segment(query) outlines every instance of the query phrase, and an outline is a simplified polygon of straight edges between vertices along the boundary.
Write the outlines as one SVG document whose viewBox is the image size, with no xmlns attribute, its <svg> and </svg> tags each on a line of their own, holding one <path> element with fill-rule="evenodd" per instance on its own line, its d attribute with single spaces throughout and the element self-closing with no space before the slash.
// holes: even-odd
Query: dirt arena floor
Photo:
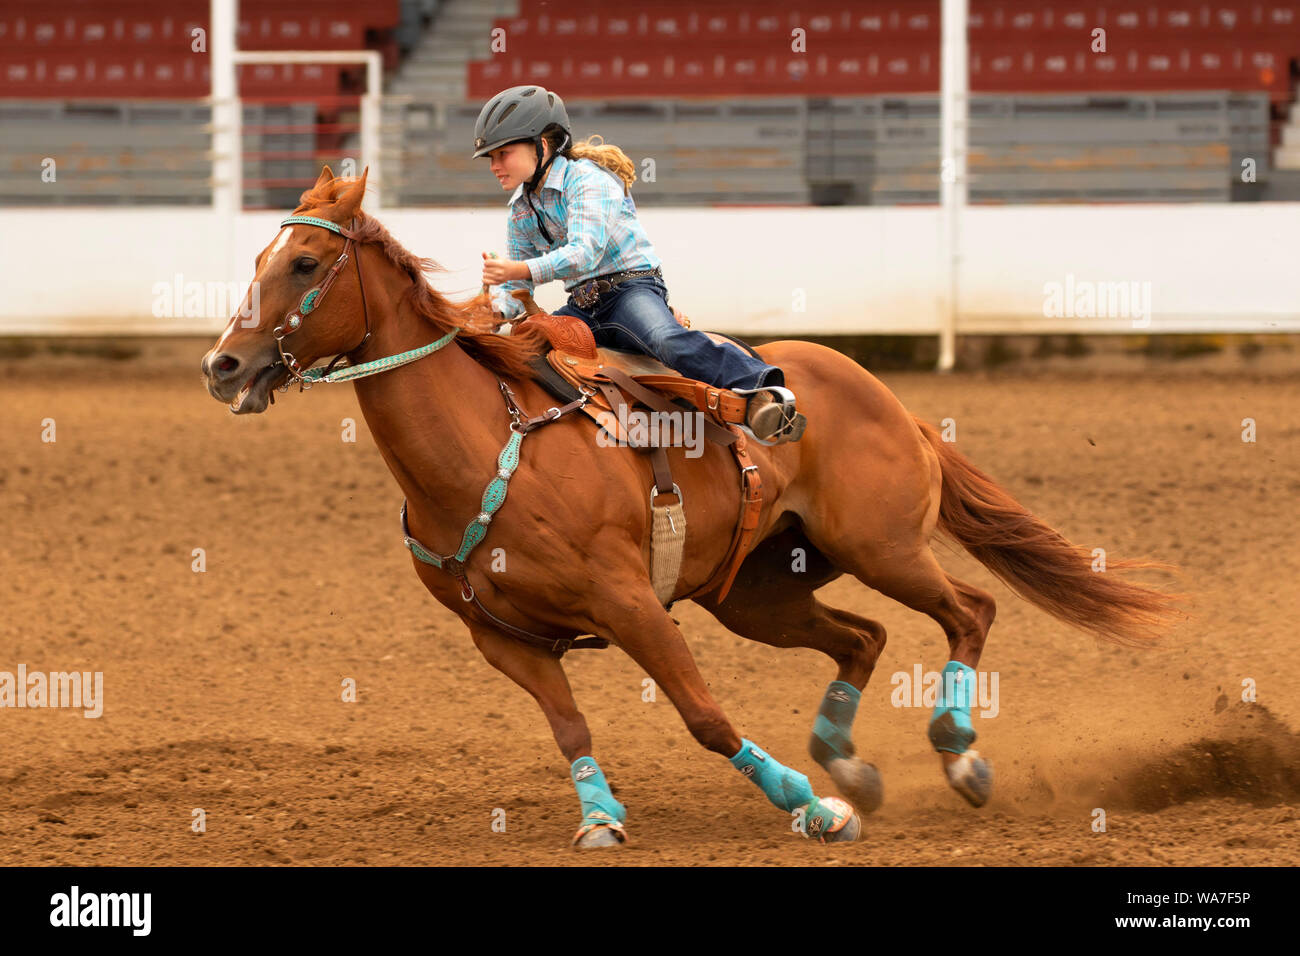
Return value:
<svg viewBox="0 0 1300 956">
<path fill-rule="evenodd" d="M 791 833 L 790 820 L 722 759 L 697 746 L 668 701 L 642 702 L 642 673 L 616 649 L 571 652 L 566 664 L 603 767 L 629 812 L 629 845 L 597 855 L 568 849 L 579 808 L 564 762 L 535 703 L 479 657 L 462 625 L 423 591 L 397 529 L 401 496 L 370 440 L 349 387 L 289 393 L 264 415 L 236 419 L 202 389 L 197 364 L 207 343 L 189 342 L 129 361 L 39 355 L 0 361 L 1 669 L 103 671 L 104 716 L 54 709 L 0 709 L 0 865 L 204 864 L 1241 865 L 1300 863 L 1300 704 L 1293 670 L 1300 557 L 1295 519 L 1300 483 L 1300 382 L 1293 359 L 1235 369 L 1183 363 L 1018 368 L 990 374 L 881 373 L 910 410 L 932 421 L 956 419 L 959 448 L 1067 537 L 1112 556 L 1148 556 L 1178 564 L 1196 604 L 1160 650 L 1103 647 L 1022 602 L 968 556 L 939 548 L 946 568 L 996 595 L 1000 608 L 980 670 L 999 674 L 999 714 L 974 721 L 997 778 L 991 803 L 974 810 L 949 789 L 925 737 L 929 708 L 891 706 L 891 674 L 943 668 L 947 649 L 937 625 L 844 577 L 823 589 L 822 600 L 883 621 L 891 636 L 854 728 L 858 751 L 882 771 L 886 800 L 855 845 L 822 847 Z M 834 666 L 814 651 L 780 651 L 741 640 L 689 601 L 674 608 L 713 692 L 742 733 L 809 775 L 819 794 L 834 788 L 805 751 L 813 717 Z M 341 420 L 358 418 L 356 444 L 340 441 Z M 356 679 L 358 702 L 341 702 L 343 679 Z M 1243 418 L 1256 420 L 1258 441 L 1241 441 Z M 191 832 L 194 809 L 206 812 L 206 833 Z M 205 549 L 206 571 L 192 571 L 193 548 Z M 40 440 L 45 419 L 55 419 L 56 442 Z M 1105 810 L 1106 832 L 1093 832 L 1096 809 Z M 1257 700 L 1242 701 L 1243 681 L 1254 682 Z M 496 809 L 505 811 L 505 833 L 492 829 Z"/>
</svg>

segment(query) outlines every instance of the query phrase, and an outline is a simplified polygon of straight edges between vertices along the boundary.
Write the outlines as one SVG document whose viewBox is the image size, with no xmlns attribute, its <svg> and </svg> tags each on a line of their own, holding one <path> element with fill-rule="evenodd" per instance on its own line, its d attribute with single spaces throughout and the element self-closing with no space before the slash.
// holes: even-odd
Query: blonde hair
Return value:
<svg viewBox="0 0 1300 956">
<path fill-rule="evenodd" d="M 624 195 L 629 195 L 631 185 L 636 181 L 635 163 L 616 145 L 604 143 L 603 137 L 593 133 L 585 141 L 575 142 L 560 153 L 567 159 L 588 159 L 610 171 L 624 182 Z M 554 150 L 562 134 L 558 130 L 545 134 Z"/>
</svg>

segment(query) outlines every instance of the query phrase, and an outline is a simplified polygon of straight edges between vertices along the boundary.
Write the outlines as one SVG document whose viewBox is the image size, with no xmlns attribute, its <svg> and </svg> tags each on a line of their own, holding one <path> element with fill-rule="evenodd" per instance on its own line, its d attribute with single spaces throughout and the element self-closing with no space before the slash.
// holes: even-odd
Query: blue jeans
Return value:
<svg viewBox="0 0 1300 956">
<path fill-rule="evenodd" d="M 598 346 L 634 351 L 648 355 L 688 377 L 725 388 L 753 388 L 785 385 L 781 369 L 766 364 L 733 345 L 716 343 L 703 333 L 682 327 L 671 314 L 666 287 L 661 278 L 650 276 L 627 280 L 601 295 L 593 310 L 587 311 L 576 306 L 572 298 L 552 314 L 573 316 L 583 320 L 591 329 Z"/>
</svg>

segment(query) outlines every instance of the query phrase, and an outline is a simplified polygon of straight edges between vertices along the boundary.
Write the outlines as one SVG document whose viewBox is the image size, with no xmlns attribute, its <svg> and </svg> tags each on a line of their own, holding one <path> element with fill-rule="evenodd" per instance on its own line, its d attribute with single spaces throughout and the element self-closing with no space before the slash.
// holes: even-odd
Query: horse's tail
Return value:
<svg viewBox="0 0 1300 956">
<path fill-rule="evenodd" d="M 1034 515 L 948 443 L 933 426 L 917 418 L 916 423 L 939 457 L 943 483 L 937 528 L 958 543 L 1016 593 L 1049 614 L 1112 643 L 1150 647 L 1178 617 L 1177 606 L 1184 596 L 1147 588 L 1118 577 L 1114 572 L 1139 569 L 1178 570 L 1170 565 L 1152 561 L 1104 559 L 1105 564 L 1094 571 L 1092 554 L 1073 544 Z"/>
</svg>

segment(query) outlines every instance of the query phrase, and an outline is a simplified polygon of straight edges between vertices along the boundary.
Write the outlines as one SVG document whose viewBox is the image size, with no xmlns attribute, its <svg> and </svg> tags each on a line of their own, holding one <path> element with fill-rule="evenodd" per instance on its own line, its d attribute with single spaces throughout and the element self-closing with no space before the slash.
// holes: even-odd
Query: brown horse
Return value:
<svg viewBox="0 0 1300 956">
<path fill-rule="evenodd" d="M 448 570 L 415 559 L 415 571 L 435 598 L 462 618 L 483 656 L 536 698 L 571 769 L 584 812 L 577 845 L 607 845 L 625 840 L 624 815 L 592 757 L 592 739 L 557 654 L 514 637 L 515 627 L 561 641 L 591 633 L 618 645 L 666 692 L 698 743 L 729 760 L 813 836 L 833 840 L 856 838 L 861 820 L 843 800 L 816 798 L 806 779 L 742 738 L 711 695 L 674 620 L 657 598 L 648 572 L 651 470 L 644 456 L 624 448 L 597 447 L 595 425 L 580 414 L 557 421 L 520 444 L 517 470 L 497 460 L 513 430 L 502 381 L 525 410 L 538 413 L 555 402 L 532 378 L 526 363 L 546 344 L 526 323 L 510 336 L 494 334 L 485 296 L 460 305 L 441 298 L 422 275 L 437 265 L 410 253 L 361 208 L 365 180 L 336 181 L 327 167 L 294 214 L 309 220 L 288 224 L 255 261 L 263 319 L 237 316 L 201 362 L 210 394 L 244 413 L 265 411 L 270 393 L 322 358 L 346 355 L 350 368 L 455 338 L 428 356 L 354 381 L 357 399 L 377 446 L 408 502 L 409 536 L 431 549 L 453 549 L 478 514 L 488 545 L 462 565 L 474 602 Z M 850 730 L 858 699 L 886 642 L 882 624 L 819 602 L 814 591 L 847 571 L 865 585 L 935 619 L 946 634 L 951 654 L 928 735 L 951 785 L 977 807 L 990 795 L 988 764 L 971 748 L 968 691 L 996 610 L 993 596 L 944 572 L 929 547 L 936 529 L 958 542 L 1018 594 L 1055 617 L 1116 643 L 1149 644 L 1172 621 L 1174 596 L 1123 581 L 1114 571 L 1163 564 L 1111 561 L 1106 573 L 1094 573 L 1090 556 L 1035 517 L 907 410 L 876 378 L 838 351 L 786 340 L 761 347 L 762 359 L 781 368 L 809 423 L 801 442 L 749 449 L 762 477 L 764 499 L 758 532 L 726 600 L 698 592 L 724 560 L 738 513 L 739 487 L 731 453 L 710 444 L 702 456 L 673 458 L 690 532 L 675 598 L 690 597 L 740 636 L 774 646 L 816 648 L 838 666 L 814 727 L 810 752 L 859 811 L 870 812 L 881 800 L 875 768 L 855 757 Z M 495 475 L 510 483 L 507 502 L 485 512 L 484 487 Z"/>
</svg>

